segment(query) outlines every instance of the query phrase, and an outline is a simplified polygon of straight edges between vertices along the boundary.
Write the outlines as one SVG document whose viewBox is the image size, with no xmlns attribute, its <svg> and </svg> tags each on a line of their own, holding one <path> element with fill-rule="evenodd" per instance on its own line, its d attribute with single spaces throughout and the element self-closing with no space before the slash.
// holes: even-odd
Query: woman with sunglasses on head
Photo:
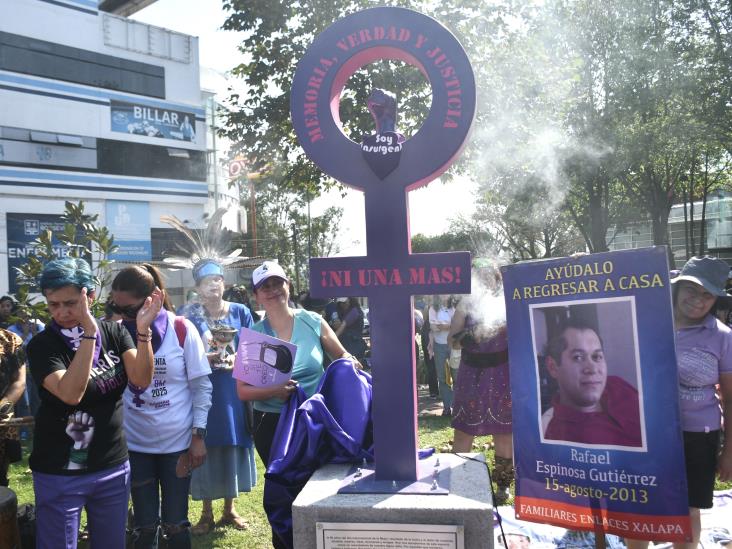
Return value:
<svg viewBox="0 0 732 549">
<path fill-rule="evenodd" d="M 256 301 L 265 309 L 265 318 L 253 326 L 254 330 L 291 342 L 298 347 L 291 373 L 291 379 L 280 385 L 269 387 L 255 387 L 237 379 L 236 386 L 239 397 L 243 400 L 254 401 L 254 439 L 256 450 L 266 467 L 269 463 L 271 447 L 282 407 L 299 385 L 308 397 L 313 395 L 324 371 L 323 362 L 326 354 L 333 360 L 352 356 L 345 349 L 332 329 L 320 314 L 290 307 L 289 279 L 279 264 L 266 260 L 253 274 L 252 286 Z M 276 549 L 284 546 L 273 530 L 273 544 Z"/>
<path fill-rule="evenodd" d="M 239 328 L 252 326 L 252 315 L 246 305 L 224 301 L 224 271 L 220 261 L 210 258 L 203 258 L 193 265 L 193 275 L 200 300 L 199 304 L 191 309 L 189 317 L 201 335 L 207 350 L 212 372 L 210 377 L 213 387 L 212 404 L 208 417 L 208 426 L 205 440 L 208 454 L 205 463 L 192 472 L 191 493 L 193 500 L 203 500 L 202 515 L 192 530 L 194 535 L 205 534 L 215 526 L 211 500 L 224 498 L 224 508 L 219 525 L 229 525 L 240 530 L 246 529 L 246 522 L 234 509 L 234 500 L 240 492 L 249 492 L 256 483 L 256 465 L 252 440 L 247 428 L 245 406 L 238 398 L 232 376 L 234 354 L 221 358 L 227 353 L 215 350 L 214 335 L 224 329 L 232 329 L 236 333 L 228 346 L 236 350 Z"/>
<path fill-rule="evenodd" d="M 130 455 L 135 548 L 157 548 L 160 529 L 164 533 L 169 548 L 191 548 L 191 536 L 188 516 L 189 472 L 206 461 L 206 449 L 204 438 L 211 401 L 212 386 L 208 376 L 211 371 L 201 338 L 191 322 L 175 315 L 165 292 L 160 272 L 152 264 L 122 268 L 113 281 L 109 309 L 120 317 L 130 333 L 136 335 L 135 317 L 149 295 L 157 290 L 163 292 L 163 308 L 151 324 L 151 342 L 155 360 L 155 368 L 152 383 L 146 388 L 129 383 L 124 395 L 124 424 Z"/>
<path fill-rule="evenodd" d="M 83 259 L 66 258 L 48 262 L 40 277 L 40 288 L 47 301 L 52 320 L 44 331 L 36 335 L 27 346 L 30 370 L 38 386 L 41 403 L 35 420 L 34 445 L 29 462 L 33 475 L 39 548 L 76 548 L 81 509 L 86 507 L 91 548 L 122 549 L 125 545 L 125 528 L 130 487 L 130 472 L 127 447 L 123 430 L 122 396 L 128 381 L 143 388 L 150 384 L 153 376 L 153 356 L 150 327 L 161 309 L 162 295 L 157 289 L 144 299 L 133 320 L 138 334 L 135 341 L 121 324 L 95 320 L 88 307 L 95 293 L 91 268 Z"/>
</svg>

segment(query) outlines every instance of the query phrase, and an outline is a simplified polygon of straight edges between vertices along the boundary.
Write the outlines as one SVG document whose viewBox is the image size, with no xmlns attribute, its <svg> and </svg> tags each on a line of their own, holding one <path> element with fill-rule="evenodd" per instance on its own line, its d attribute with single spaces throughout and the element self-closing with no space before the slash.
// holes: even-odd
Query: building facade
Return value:
<svg viewBox="0 0 732 549">
<path fill-rule="evenodd" d="M 693 202 L 693 233 L 697 248 L 696 254 L 699 255 L 698 243 L 702 233 L 702 210 L 705 206 L 703 227 L 704 227 L 704 254 L 719 257 L 732 264 L 732 195 L 721 192 L 708 197 L 705 205 L 701 201 Z M 668 221 L 668 241 L 677 267 L 681 267 L 692 253 L 687 243 L 688 228 L 691 223 L 692 204 L 686 203 L 686 219 L 684 215 L 684 204 L 675 204 L 671 209 Z M 613 226 L 607 230 L 607 241 L 610 250 L 618 250 L 653 246 L 652 222 L 642 220 L 629 223 L 620 228 Z"/>
<path fill-rule="evenodd" d="M 198 39 L 101 11 L 96 0 L 3 0 L 0 4 L 0 294 L 16 290 L 14 267 L 33 251 L 32 242 L 44 228 L 58 228 L 65 201 L 85 201 L 87 212 L 99 215 L 99 222 L 109 228 L 120 248 L 113 258 L 121 263 L 160 259 L 169 227 L 159 221 L 162 214 L 172 214 L 196 227 L 215 201 L 226 201 L 215 192 L 223 183 L 210 180 L 217 167 L 211 150 L 211 123 L 207 121 L 206 103 L 211 103 L 210 94 L 201 93 L 198 56 Z"/>
</svg>

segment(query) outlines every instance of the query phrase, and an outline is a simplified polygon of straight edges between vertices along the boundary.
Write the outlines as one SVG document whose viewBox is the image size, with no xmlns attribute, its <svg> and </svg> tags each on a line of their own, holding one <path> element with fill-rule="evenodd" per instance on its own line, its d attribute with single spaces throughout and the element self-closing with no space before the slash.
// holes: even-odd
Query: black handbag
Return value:
<svg viewBox="0 0 732 549">
<path fill-rule="evenodd" d="M 253 402 L 249 401 L 244 401 L 244 406 L 246 426 L 249 434 L 252 436 L 254 435 L 255 427 Z"/>
</svg>

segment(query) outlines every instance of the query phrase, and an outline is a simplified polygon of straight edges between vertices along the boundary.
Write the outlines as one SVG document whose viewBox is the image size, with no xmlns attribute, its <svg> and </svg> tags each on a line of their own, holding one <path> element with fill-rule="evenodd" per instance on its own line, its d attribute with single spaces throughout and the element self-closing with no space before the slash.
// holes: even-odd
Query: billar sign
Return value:
<svg viewBox="0 0 732 549">
<path fill-rule="evenodd" d="M 398 488 L 422 478 L 417 457 L 416 388 L 412 295 L 424 294 L 470 293 L 470 257 L 468 252 L 411 254 L 408 214 L 408 193 L 443 174 L 463 149 L 475 115 L 476 99 L 475 81 L 470 62 L 456 38 L 439 22 L 415 11 L 393 7 L 379 7 L 359 12 L 335 22 L 317 37 L 297 66 L 291 93 L 291 115 L 296 134 L 307 155 L 324 172 L 344 184 L 364 192 L 367 246 L 366 257 L 313 258 L 310 262 L 310 291 L 314 297 L 369 296 L 372 354 L 375 479 Z M 432 104 L 423 126 L 407 140 L 397 130 L 395 98 L 382 90 L 370 91 L 368 107 L 375 119 L 376 133 L 356 144 L 342 132 L 339 110 L 340 96 L 349 78 L 364 65 L 383 59 L 403 61 L 420 69 L 432 88 Z M 439 215 L 439 203 L 423 215 Z"/>
</svg>

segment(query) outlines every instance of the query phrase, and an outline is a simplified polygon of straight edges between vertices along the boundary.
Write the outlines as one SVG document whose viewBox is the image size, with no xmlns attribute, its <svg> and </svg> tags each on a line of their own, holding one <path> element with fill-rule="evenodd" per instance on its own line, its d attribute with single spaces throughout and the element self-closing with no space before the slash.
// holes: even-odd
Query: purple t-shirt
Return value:
<svg viewBox="0 0 732 549">
<path fill-rule="evenodd" d="M 686 431 L 705 432 L 721 429 L 721 410 L 714 386 L 719 383 L 720 374 L 732 373 L 732 330 L 710 314 L 703 321 L 700 325 L 680 329 L 676 331 L 676 349 L 679 377 L 679 393 L 682 429 Z"/>
</svg>

